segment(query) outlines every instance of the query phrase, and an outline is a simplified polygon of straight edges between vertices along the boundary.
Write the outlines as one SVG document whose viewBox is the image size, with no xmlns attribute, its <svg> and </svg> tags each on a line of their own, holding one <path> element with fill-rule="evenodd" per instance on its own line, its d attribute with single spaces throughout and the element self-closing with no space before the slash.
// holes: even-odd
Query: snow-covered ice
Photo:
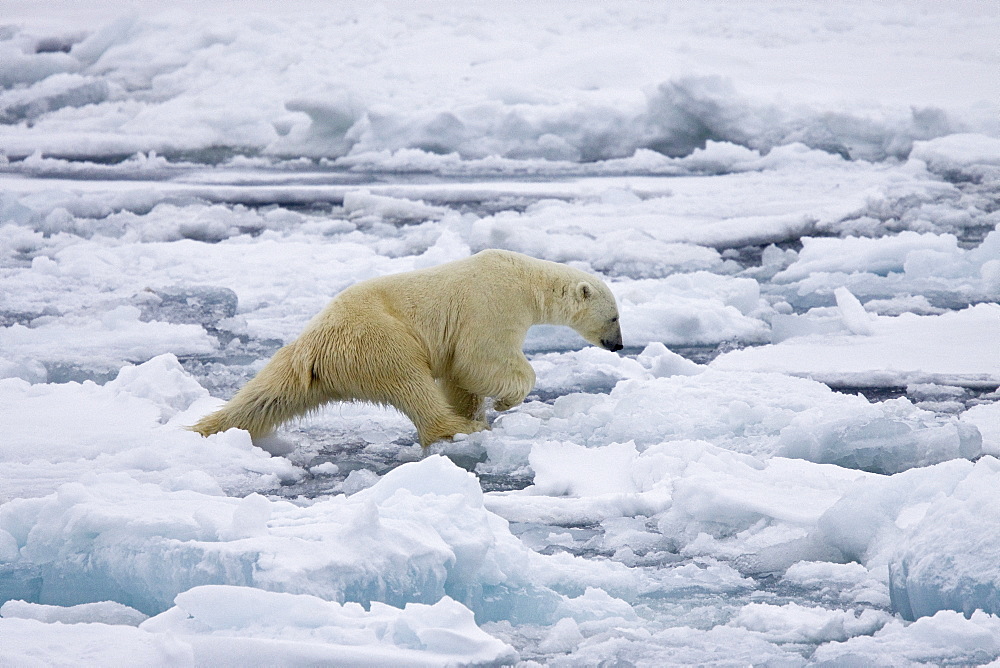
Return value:
<svg viewBox="0 0 1000 668">
<path fill-rule="evenodd" d="M 1000 16 L 989 2 L 683 3 L 289 2 L 249 6 L 227 0 L 129 3 L 0 1 L 0 664 L 23 665 L 783 665 L 979 665 L 1000 660 L 1000 530 L 995 496 L 1000 470 Z M 490 418 L 493 428 L 421 451 L 411 423 L 394 410 L 360 403 L 332 405 L 288 425 L 258 448 L 238 429 L 204 439 L 184 428 L 223 403 L 340 290 L 362 279 L 456 260 L 486 248 L 511 249 L 599 273 L 619 300 L 625 349 L 620 355 L 588 346 L 567 327 L 534 327 L 524 344 L 538 381 L 524 405 Z"/>
<path fill-rule="evenodd" d="M 1000 382 L 1000 346 L 997 335 L 1000 330 L 1000 305 L 995 303 L 975 305 L 966 309 L 935 315 L 902 314 L 898 316 L 868 316 L 855 297 L 845 291 L 853 301 L 853 310 L 838 306 L 831 317 L 828 309 L 818 314 L 816 308 L 804 315 L 792 316 L 804 330 L 801 334 L 772 345 L 729 352 L 712 361 L 712 368 L 726 371 L 739 370 L 772 371 L 805 376 L 840 386 L 906 386 L 913 383 L 929 383 L 973 387 L 996 387 Z"/>
<path fill-rule="evenodd" d="M 395 664 L 435 666 L 469 663 L 483 665 L 509 663 L 516 655 L 513 649 L 478 628 L 469 610 L 445 596 L 432 605 L 408 603 L 403 610 L 375 602 L 367 611 L 358 603 L 341 604 L 308 595 L 281 594 L 253 588 L 222 585 L 206 585 L 183 592 L 170 609 L 150 619 L 130 617 L 115 616 L 110 602 L 65 607 L 61 616 L 51 612 L 51 606 L 10 602 L 3 607 L 4 623 L 11 631 L 4 648 L 5 660 L 15 665 L 60 665 L 73 653 L 94 665 L 286 665 L 329 664 L 359 666 Z M 53 622 L 74 624 L 68 631 Z"/>
</svg>

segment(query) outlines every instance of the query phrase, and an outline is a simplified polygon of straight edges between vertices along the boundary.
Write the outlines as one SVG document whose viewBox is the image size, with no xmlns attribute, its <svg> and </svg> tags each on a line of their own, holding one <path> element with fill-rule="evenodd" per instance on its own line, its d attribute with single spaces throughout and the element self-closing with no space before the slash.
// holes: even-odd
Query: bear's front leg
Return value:
<svg viewBox="0 0 1000 668">
<path fill-rule="evenodd" d="M 518 347 L 511 352 L 505 352 L 503 346 L 486 350 L 480 349 L 462 358 L 456 359 L 455 365 L 449 375 L 455 379 L 455 383 L 467 392 L 480 397 L 493 397 L 496 411 L 507 410 L 521 403 L 535 386 L 535 372 Z"/>
<path fill-rule="evenodd" d="M 536 378 L 533 369 L 523 356 L 519 356 L 516 362 L 507 367 L 505 375 L 496 391 L 488 394 L 494 397 L 494 409 L 500 413 L 522 403 L 534 387 Z"/>
</svg>

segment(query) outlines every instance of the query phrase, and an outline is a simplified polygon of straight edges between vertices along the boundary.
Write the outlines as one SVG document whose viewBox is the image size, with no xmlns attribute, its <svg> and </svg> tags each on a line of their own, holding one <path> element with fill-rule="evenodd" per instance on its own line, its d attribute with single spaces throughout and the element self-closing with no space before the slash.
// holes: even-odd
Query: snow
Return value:
<svg viewBox="0 0 1000 668">
<path fill-rule="evenodd" d="M 1000 415 L 1000 404 L 993 402 L 974 406 L 970 408 L 961 415 L 961 419 L 976 426 L 983 438 L 983 452 L 994 455 L 1000 455 Z"/>
<path fill-rule="evenodd" d="M 229 0 L 127 3 L 5 0 L 0 21 L 0 665 L 790 665 L 981 665 L 1000 660 L 1000 549 L 995 490 L 1000 482 L 1000 106 L 1000 17 L 987 2 L 724 3 L 559 2 L 514 6 L 483 2 L 234 3 Z M 420 450 L 411 423 L 395 410 L 361 403 L 333 404 L 297 420 L 257 447 L 238 429 L 205 439 L 185 428 L 223 403 L 338 292 L 360 280 L 461 259 L 486 247 L 512 249 L 600 274 L 617 297 L 626 349 L 619 355 L 587 345 L 567 327 L 533 327 L 524 344 L 538 381 L 523 406 L 488 416 L 492 429 Z"/>
<path fill-rule="evenodd" d="M 983 530 L 981 517 L 994 513 L 996 504 L 991 485 L 1000 466 L 995 458 L 988 457 L 979 461 L 973 471 L 961 481 L 947 498 L 931 506 L 898 547 L 890 563 L 890 591 L 896 608 L 905 619 L 912 619 L 932 615 L 939 610 L 956 610 L 967 615 L 978 609 L 995 615 L 1000 609 L 1000 582 L 995 571 L 985 565 L 996 559 L 996 546 L 981 538 Z"/>
<path fill-rule="evenodd" d="M 7 601 L 0 609 L 0 616 L 7 618 L 32 619 L 49 624 L 58 622 L 65 624 L 97 623 L 138 626 L 149 617 L 119 603 L 109 601 L 83 604 L 75 606 L 52 606 L 36 604 L 20 601 Z"/>
<path fill-rule="evenodd" d="M 31 663 L 60 664 L 67 654 L 75 654 L 91 664 L 134 662 L 179 665 L 293 665 L 334 662 L 339 665 L 374 666 L 396 661 L 415 666 L 437 666 L 464 663 L 508 663 L 515 655 L 511 648 L 477 628 L 469 610 L 446 597 L 431 605 L 411 603 L 400 609 L 375 602 L 368 612 L 357 603 L 340 604 L 312 596 L 285 594 L 244 587 L 208 585 L 190 589 L 177 597 L 176 605 L 159 615 L 136 624 L 83 608 L 112 605 L 100 603 L 68 607 L 63 619 L 75 626 L 69 633 L 51 622 L 58 620 L 36 616 L 44 605 L 4 605 L 3 619 L 12 634 L 5 645 L 5 660 L 27 665 Z M 71 622 L 74 616 L 87 622 Z"/>
<path fill-rule="evenodd" d="M 921 160 L 937 171 L 958 170 L 979 165 L 1000 166 L 1000 141 L 994 137 L 968 133 L 958 133 L 927 141 L 916 142 L 911 153 L 912 158 Z"/>
<path fill-rule="evenodd" d="M 996 653 L 997 619 L 992 616 L 977 611 L 968 619 L 956 612 L 940 611 L 930 617 L 925 617 L 909 625 L 899 621 L 893 621 L 871 636 L 855 637 L 841 643 L 831 643 L 820 648 L 813 657 L 817 665 L 833 666 L 863 660 L 887 665 L 912 664 L 953 664 L 982 665 L 990 663 Z"/>
<path fill-rule="evenodd" d="M 1000 307 L 996 304 L 981 304 L 962 310 L 931 316 L 906 313 L 896 317 L 870 317 L 856 304 L 846 318 L 843 307 L 832 320 L 837 329 L 821 333 L 816 331 L 786 339 L 776 344 L 726 353 L 712 362 L 712 368 L 724 371 L 735 370 L 771 371 L 804 376 L 840 386 L 907 385 L 913 383 L 931 383 L 966 386 L 996 386 L 1000 381 L 1000 349 L 995 335 L 1000 327 Z M 798 317 L 817 329 L 828 320 L 815 310 Z M 861 325 L 865 333 L 857 332 Z"/>
<path fill-rule="evenodd" d="M 239 11 L 220 1 L 216 13 L 160 12 L 158 6 L 139 2 L 133 14 L 114 18 L 104 8 L 53 29 L 24 3 L 14 2 L 8 20 L 40 27 L 16 32 L 7 40 L 4 81 L 26 87 L 7 94 L 3 107 L 12 121 L 32 121 L 9 128 L 3 137 L 8 154 L 127 155 L 137 151 L 192 152 L 218 147 L 250 147 L 278 156 L 331 157 L 413 148 L 467 158 L 500 157 L 587 160 L 627 157 L 642 146 L 684 156 L 704 137 L 765 148 L 798 140 L 865 158 L 905 154 L 914 140 L 934 139 L 957 125 L 979 131 L 996 130 L 980 101 L 1000 98 L 992 67 L 993 23 L 974 11 L 946 11 L 927 3 L 919 14 L 892 3 L 862 22 L 849 5 L 797 15 L 788 5 L 775 4 L 753 18 L 716 3 L 704 9 L 631 5 L 618 12 L 566 3 L 510 14 L 482 3 L 457 11 L 440 2 L 426 8 L 370 7 L 353 2 L 329 8 L 301 1 L 273 10 Z M 59 42 L 56 49 L 37 47 L 45 39 Z"/>
</svg>

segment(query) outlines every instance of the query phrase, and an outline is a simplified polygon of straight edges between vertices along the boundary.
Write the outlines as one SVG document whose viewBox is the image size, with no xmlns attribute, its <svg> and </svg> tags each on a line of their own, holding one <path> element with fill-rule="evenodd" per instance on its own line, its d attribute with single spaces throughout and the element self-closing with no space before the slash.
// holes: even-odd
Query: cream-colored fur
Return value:
<svg viewBox="0 0 1000 668">
<path fill-rule="evenodd" d="M 393 405 L 414 422 L 422 445 L 485 428 L 485 399 L 492 396 L 496 410 L 503 411 L 521 403 L 535 384 L 535 374 L 521 351 L 527 330 L 535 324 L 570 325 L 590 342 L 615 351 L 622 348 L 615 297 L 600 279 L 571 267 L 507 251 L 487 250 L 470 257 L 431 268 L 366 280 L 343 291 L 310 322 L 297 340 L 279 350 L 258 375 L 246 384 L 226 406 L 191 427 L 204 436 L 236 427 L 248 430 L 254 438 L 266 436 L 282 423 L 331 401 L 358 400 Z"/>
</svg>

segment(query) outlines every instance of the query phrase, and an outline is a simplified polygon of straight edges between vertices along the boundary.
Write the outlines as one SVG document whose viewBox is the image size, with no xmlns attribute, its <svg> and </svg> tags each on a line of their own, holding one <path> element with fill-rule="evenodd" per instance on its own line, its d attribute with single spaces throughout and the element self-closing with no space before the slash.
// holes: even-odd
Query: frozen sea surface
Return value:
<svg viewBox="0 0 1000 668">
<path fill-rule="evenodd" d="M 1000 18 L 989 2 L 787 3 L 552 3 L 496 7 L 489 3 L 286 3 L 271 9 L 224 2 L 132 3 L 128 13 L 105 3 L 0 1 L 0 665 L 554 665 L 979 665 L 1000 660 L 1000 510 L 994 497 L 1000 477 Z M 412 424 L 393 409 L 338 403 L 287 425 L 261 448 L 238 430 L 203 438 L 183 428 L 223 403 L 338 292 L 359 280 L 459 259 L 486 248 L 504 248 L 581 267 L 606 279 L 620 304 L 625 350 L 617 354 L 587 346 L 568 328 L 534 327 L 524 344 L 538 381 L 524 405 L 490 417 L 492 429 L 420 450 Z"/>
</svg>

